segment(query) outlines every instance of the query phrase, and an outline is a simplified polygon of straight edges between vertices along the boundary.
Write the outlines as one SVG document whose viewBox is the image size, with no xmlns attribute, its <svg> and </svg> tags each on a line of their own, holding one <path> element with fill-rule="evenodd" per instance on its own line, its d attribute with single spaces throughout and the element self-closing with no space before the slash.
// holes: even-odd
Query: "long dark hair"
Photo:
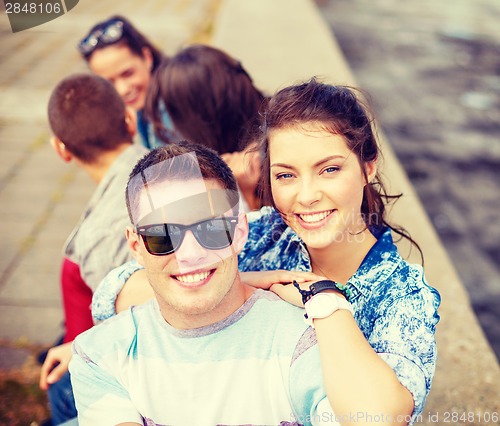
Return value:
<svg viewBox="0 0 500 426">
<path fill-rule="evenodd" d="M 259 114 L 265 102 L 265 96 L 253 84 L 252 80 L 240 62 L 218 49 L 204 45 L 192 45 L 182 50 L 158 68 L 153 77 L 146 101 L 146 112 L 155 126 L 156 134 L 166 142 L 170 142 L 168 135 L 163 126 L 161 107 L 162 102 L 176 129 L 183 137 L 214 149 L 220 154 L 242 150 L 254 139 L 260 117 Z"/>
<path fill-rule="evenodd" d="M 322 83 L 315 78 L 301 84 L 284 88 L 271 97 L 264 115 L 261 127 L 262 136 L 259 142 L 259 147 L 263 167 L 259 190 L 263 203 L 275 207 L 271 191 L 270 174 L 269 143 L 269 136 L 271 131 L 305 123 L 319 123 L 326 131 L 343 136 L 348 147 L 357 157 L 366 181 L 368 181 L 365 164 L 376 160 L 381 154 L 374 131 L 372 115 L 366 103 L 356 89 L 343 86 L 335 86 Z M 421 249 L 404 228 L 389 224 L 386 218 L 386 205 L 399 199 L 403 194 L 388 194 L 378 171 L 372 181 L 366 184 L 364 188 L 361 209 L 362 216 L 366 226 L 373 232 L 377 233 L 387 226 L 392 229 L 395 233 L 408 240 L 417 247 L 423 261 L 423 257 Z"/>
</svg>

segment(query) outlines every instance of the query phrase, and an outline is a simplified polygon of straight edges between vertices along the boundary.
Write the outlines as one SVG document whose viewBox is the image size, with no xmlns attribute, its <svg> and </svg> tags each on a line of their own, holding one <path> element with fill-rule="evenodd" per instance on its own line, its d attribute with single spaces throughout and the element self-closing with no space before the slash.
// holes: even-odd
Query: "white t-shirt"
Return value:
<svg viewBox="0 0 500 426">
<path fill-rule="evenodd" d="M 275 425 L 320 424 L 326 420 L 329 425 L 336 424 L 323 387 L 319 354 L 314 330 L 303 322 L 303 310 L 284 302 L 271 292 L 256 290 L 244 305 L 226 319 L 206 327 L 188 330 L 178 330 L 169 325 L 162 317 L 155 299 L 143 305 L 132 308 L 82 334 L 76 339 L 70 368 L 80 425 L 112 425 L 123 422 L 135 422 L 146 425 Z"/>
</svg>

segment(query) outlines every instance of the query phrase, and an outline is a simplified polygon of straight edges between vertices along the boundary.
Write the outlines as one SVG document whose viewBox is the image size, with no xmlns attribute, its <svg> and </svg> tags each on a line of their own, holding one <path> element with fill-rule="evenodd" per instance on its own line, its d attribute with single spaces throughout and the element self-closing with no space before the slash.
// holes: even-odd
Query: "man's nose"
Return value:
<svg viewBox="0 0 500 426">
<path fill-rule="evenodd" d="M 191 230 L 187 230 L 183 240 L 180 247 L 175 251 L 176 258 L 179 264 L 192 265 L 202 262 L 207 256 L 207 249 L 200 245 Z"/>
</svg>

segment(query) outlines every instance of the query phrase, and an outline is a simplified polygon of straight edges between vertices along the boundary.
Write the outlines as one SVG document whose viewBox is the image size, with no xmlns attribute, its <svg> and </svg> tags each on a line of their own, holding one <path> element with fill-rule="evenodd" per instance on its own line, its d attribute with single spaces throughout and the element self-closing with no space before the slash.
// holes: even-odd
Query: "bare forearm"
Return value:
<svg viewBox="0 0 500 426">
<path fill-rule="evenodd" d="M 366 424 L 368 415 L 372 415 L 370 424 L 380 424 L 405 425 L 413 410 L 413 399 L 409 391 L 399 382 L 395 373 L 374 351 L 364 337 L 351 314 L 345 310 L 339 310 L 327 318 L 314 320 L 323 371 L 325 388 L 332 407 L 338 418 L 347 420 L 342 426 Z"/>
<path fill-rule="evenodd" d="M 117 314 L 133 305 L 138 305 L 143 303 L 154 297 L 154 293 L 148 281 L 145 270 L 140 270 L 131 275 L 118 295 L 115 304 Z"/>
</svg>

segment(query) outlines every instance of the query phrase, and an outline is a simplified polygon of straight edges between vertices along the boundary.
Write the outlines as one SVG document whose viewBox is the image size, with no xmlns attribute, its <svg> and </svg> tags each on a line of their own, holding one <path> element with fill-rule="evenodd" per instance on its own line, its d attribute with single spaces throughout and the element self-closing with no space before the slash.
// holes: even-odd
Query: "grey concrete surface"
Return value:
<svg viewBox="0 0 500 426">
<path fill-rule="evenodd" d="M 406 195 L 390 211 L 393 221 L 404 226 L 413 235 L 418 235 L 418 240 L 425 254 L 427 279 L 440 291 L 442 297 L 441 318 L 437 334 L 439 358 L 434 383 L 421 420 L 419 424 L 429 425 L 446 423 L 446 416 L 454 413 L 457 417 L 453 424 L 500 424 L 482 413 L 498 413 L 500 408 L 500 370 L 496 358 L 488 344 L 473 312 L 466 292 L 414 189 L 393 152 L 388 140 L 383 143 L 384 161 L 381 167 L 388 182 L 389 193 L 402 192 Z M 254 0 L 250 2 L 243 0 L 224 1 L 215 26 L 214 43 L 240 59 L 258 84 L 270 93 L 281 87 L 317 75 L 330 82 L 337 84 L 357 85 L 355 80 L 335 40 L 312 0 Z M 419 259 L 414 249 L 409 258 L 418 263 Z M 401 245 L 402 254 L 408 253 L 408 247 Z M 463 420 L 470 414 L 473 421 Z"/>
</svg>

